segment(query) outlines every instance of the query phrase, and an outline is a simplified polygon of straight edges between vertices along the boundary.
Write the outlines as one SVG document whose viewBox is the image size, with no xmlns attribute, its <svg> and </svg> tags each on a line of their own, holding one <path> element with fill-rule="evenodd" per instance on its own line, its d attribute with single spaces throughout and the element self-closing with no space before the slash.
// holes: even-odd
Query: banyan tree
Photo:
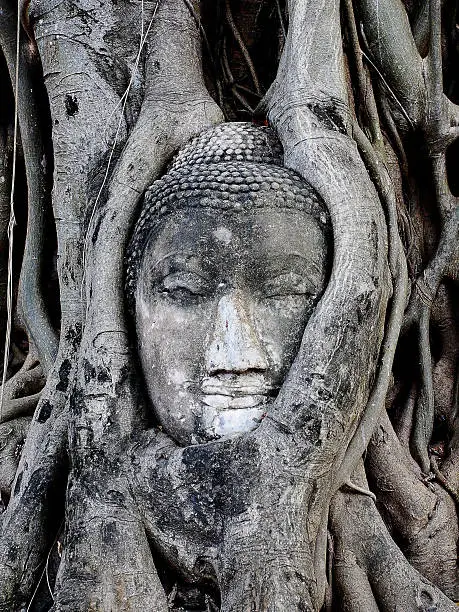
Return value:
<svg viewBox="0 0 459 612">
<path fill-rule="evenodd" d="M 0 612 L 168 611 L 453 611 L 458 601 L 459 424 L 458 403 L 458 281 L 459 45 L 456 2 L 448 0 L 42 0 L 0 0 L 0 328 L 5 339 L 0 406 Z"/>
</svg>

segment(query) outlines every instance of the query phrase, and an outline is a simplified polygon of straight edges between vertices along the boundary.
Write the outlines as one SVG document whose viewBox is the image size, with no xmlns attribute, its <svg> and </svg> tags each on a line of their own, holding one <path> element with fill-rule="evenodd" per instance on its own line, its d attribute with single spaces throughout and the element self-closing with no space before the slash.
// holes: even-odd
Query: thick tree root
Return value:
<svg viewBox="0 0 459 612">
<path fill-rule="evenodd" d="M 0 424 L 0 494 L 2 502 L 5 506 L 10 497 L 12 484 L 18 468 L 19 460 L 29 429 L 31 419 L 27 417 L 20 417 L 6 423 Z M 5 508 L 1 508 L 2 513 Z"/>
<path fill-rule="evenodd" d="M 372 500 L 365 496 L 350 493 L 338 492 L 333 500 L 330 509 L 330 526 L 333 537 L 336 565 L 336 584 L 341 602 L 340 609 L 351 612 L 369 610 L 416 612 L 434 610 L 440 612 L 452 611 L 456 609 L 455 604 L 413 568 L 391 538 Z M 359 476 L 355 475 L 365 487 L 365 480 L 361 470 Z"/>
<path fill-rule="evenodd" d="M 3 399 L 4 403 L 2 407 L 1 413 L 0 424 L 22 416 L 31 416 L 35 409 L 46 381 L 41 367 L 34 355 L 34 350 L 32 346 L 20 370 L 12 377 L 6 381 L 3 393 Z"/>
<path fill-rule="evenodd" d="M 136 517 L 136 509 L 124 486 L 119 493 L 120 503 L 110 501 L 106 495 L 96 506 L 92 500 L 97 493 L 98 482 L 91 488 L 84 485 L 89 478 L 87 457 L 100 456 L 101 473 L 109 473 L 118 460 L 120 445 L 144 424 L 141 398 L 137 389 L 137 373 L 133 367 L 134 359 L 129 345 L 123 306 L 123 256 L 138 201 L 144 191 L 159 175 L 172 153 L 191 137 L 224 118 L 205 88 L 201 65 L 199 32 L 193 15 L 182 0 L 160 3 L 153 17 L 146 60 L 146 89 L 138 120 L 125 147 L 103 200 L 96 202 L 85 243 L 86 281 L 88 304 L 70 432 L 70 450 L 73 468 L 69 478 L 67 508 L 80 505 L 82 525 L 89 521 L 94 528 L 77 533 L 70 522 L 67 538 L 78 547 L 78 556 L 65 554 L 60 569 L 56 597 L 60 609 L 74 609 L 76 598 L 69 593 L 78 591 L 74 579 L 86 561 L 93 568 L 91 594 L 103 606 L 114 599 L 114 592 L 124 591 L 130 594 L 119 609 L 126 609 L 135 602 L 136 609 L 144 609 L 147 601 L 154 599 L 159 609 L 167 608 L 165 597 L 154 586 L 159 582 L 152 579 L 155 571 L 142 525 Z M 100 531 L 106 528 L 121 532 L 125 521 L 132 537 L 119 542 L 126 547 L 117 557 L 114 548 L 112 561 L 101 565 L 97 560 L 107 555 L 106 545 Z M 138 578 L 133 582 L 131 557 L 138 560 Z M 107 517 L 113 515 L 112 503 L 119 513 L 107 527 Z M 182 62 L 175 61 L 179 54 Z"/>
<path fill-rule="evenodd" d="M 380 424 L 372 438 L 366 459 L 366 465 L 373 491 L 376 493 L 379 505 L 398 540 L 402 543 L 404 553 L 412 565 L 424 576 L 443 590 L 449 597 L 458 598 L 457 544 L 459 540 L 458 520 L 455 504 L 447 492 L 437 485 L 432 490 L 425 484 L 419 467 L 402 447 L 393 430 L 387 414 L 384 414 Z"/>
<path fill-rule="evenodd" d="M 62 378 L 62 365 L 66 360 L 58 358 L 39 402 L 22 451 L 8 506 L 2 516 L 0 547 L 0 611 L 5 612 L 27 608 L 46 560 L 48 551 L 61 524 L 64 508 L 63 502 L 67 469 L 66 445 L 68 429 L 68 412 L 67 399 Z M 1 427 L 5 431 L 20 421 L 5 422 Z M 23 423 L 29 426 L 29 418 Z"/>
</svg>

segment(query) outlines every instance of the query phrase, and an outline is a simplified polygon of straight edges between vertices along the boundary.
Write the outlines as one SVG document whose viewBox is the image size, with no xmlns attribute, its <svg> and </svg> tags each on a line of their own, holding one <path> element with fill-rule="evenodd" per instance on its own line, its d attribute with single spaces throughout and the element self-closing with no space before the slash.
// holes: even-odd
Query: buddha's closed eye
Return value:
<svg viewBox="0 0 459 612">
<path fill-rule="evenodd" d="M 279 275 L 266 282 L 263 289 L 264 295 L 267 298 L 279 298 L 279 297 L 295 295 L 300 296 L 311 296 L 314 292 L 314 288 L 310 280 L 305 276 L 292 272 L 288 272 Z"/>
<path fill-rule="evenodd" d="M 157 286 L 157 291 L 164 297 L 174 302 L 186 304 L 189 303 L 194 303 L 206 297 L 210 292 L 210 287 L 209 283 L 206 279 L 195 273 L 187 271 L 182 271 L 169 274 L 160 280 Z"/>
<path fill-rule="evenodd" d="M 212 282 L 196 273 L 191 271 L 180 271 L 168 274 L 155 283 L 157 292 L 167 299 L 185 304 L 187 302 L 192 303 L 215 295 L 221 287 L 227 287 L 226 283 L 220 283 Z M 260 291 L 262 299 L 270 301 L 280 301 L 290 298 L 306 299 L 313 296 L 316 292 L 310 279 L 303 275 L 292 272 L 285 272 L 270 279 L 263 284 Z"/>
</svg>

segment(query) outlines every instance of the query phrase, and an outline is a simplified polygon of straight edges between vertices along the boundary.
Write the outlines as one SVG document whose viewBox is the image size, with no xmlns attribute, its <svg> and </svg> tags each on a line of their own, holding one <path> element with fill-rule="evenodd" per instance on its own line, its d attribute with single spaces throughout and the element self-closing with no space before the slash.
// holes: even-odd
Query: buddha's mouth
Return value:
<svg viewBox="0 0 459 612">
<path fill-rule="evenodd" d="M 277 392 L 278 388 L 269 383 L 264 376 L 257 374 L 248 374 L 238 375 L 227 374 L 216 377 L 210 377 L 202 380 L 201 389 L 201 401 L 205 405 L 218 410 L 258 408 L 267 403 Z"/>
</svg>

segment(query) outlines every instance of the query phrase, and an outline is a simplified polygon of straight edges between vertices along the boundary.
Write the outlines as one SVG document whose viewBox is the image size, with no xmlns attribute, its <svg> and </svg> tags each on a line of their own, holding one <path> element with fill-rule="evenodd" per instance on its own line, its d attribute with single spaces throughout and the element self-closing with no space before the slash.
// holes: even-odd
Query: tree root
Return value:
<svg viewBox="0 0 459 612">
<path fill-rule="evenodd" d="M 43 257 L 46 223 L 51 211 L 51 191 L 49 145 L 44 134 L 41 99 L 43 92 L 36 82 L 39 65 L 36 48 L 30 53 L 31 41 L 22 32 L 21 37 L 19 61 L 19 91 L 15 92 L 18 100 L 18 115 L 27 179 L 28 221 L 25 247 L 21 271 L 19 291 L 19 300 L 28 334 L 37 348 L 41 363 L 45 373 L 49 371 L 56 358 L 58 343 L 57 334 L 50 321 L 49 314 L 43 295 L 41 280 L 41 266 Z M 15 9 L 3 15 L 0 30 L 0 44 L 6 59 L 13 88 L 16 62 L 15 33 L 16 28 Z"/>
<path fill-rule="evenodd" d="M 439 612 L 453 611 L 457 607 L 441 591 L 430 583 L 409 564 L 390 536 L 372 500 L 365 496 L 338 492 L 332 502 L 330 509 L 330 528 L 333 536 L 336 565 L 336 585 L 341 598 L 340 610 L 349 611 L 380 610 L 384 612 L 398 609 L 408 612 L 435 610 Z M 361 471 L 359 476 L 353 475 L 365 487 L 365 479 Z"/>
<path fill-rule="evenodd" d="M 125 478 L 117 478 L 116 467 L 111 463 L 105 464 L 95 463 L 78 480 L 71 472 L 67 500 L 65 544 L 56 583 L 52 612 L 86 612 L 90 610 L 125 612 L 132 610 L 153 610 L 157 612 L 167 612 L 168 608 L 166 596 L 158 577 L 141 519 L 131 498 Z M 101 559 L 105 568 L 101 572 Z"/>
<path fill-rule="evenodd" d="M 419 466 L 412 459 L 408 451 L 403 448 L 397 438 L 386 413 L 373 436 L 367 452 L 366 466 L 373 489 L 377 496 L 378 504 L 410 563 L 424 576 L 433 583 L 438 585 L 449 597 L 456 598 L 458 579 L 456 558 L 459 535 L 457 512 L 454 502 L 445 490 L 437 486 L 433 490 L 424 483 Z"/>
<path fill-rule="evenodd" d="M 32 346 L 21 368 L 13 377 L 6 381 L 3 395 L 4 401 L 0 422 L 3 423 L 14 419 L 20 416 L 31 416 L 35 409 L 46 381 L 40 365 L 34 355 L 34 350 Z"/>
<path fill-rule="evenodd" d="M 373 60 L 401 101 L 413 123 L 423 132 L 431 162 L 437 209 L 442 221 L 441 235 L 435 254 L 416 281 L 404 323 L 404 332 L 413 325 L 417 327 L 419 352 L 421 365 L 420 372 L 421 383 L 414 415 L 412 438 L 413 452 L 426 474 L 431 470 L 428 446 L 433 431 L 435 398 L 434 393 L 429 333 L 430 325 L 431 307 L 441 281 L 449 266 L 456 256 L 456 246 L 459 233 L 459 211 L 458 202 L 449 189 L 445 161 L 445 149 L 457 135 L 453 137 L 451 130 L 457 110 L 443 93 L 441 38 L 441 0 L 432 0 L 428 17 L 429 24 L 428 55 L 423 61 L 416 47 L 404 8 L 400 0 L 385 0 L 379 3 L 372 0 L 359 0 L 359 7 L 365 33 Z"/>
<path fill-rule="evenodd" d="M 121 505 L 111 501 L 109 491 L 95 505 L 94 496 L 98 491 L 85 485 L 92 473 L 86 457 L 97 455 L 109 474 L 118 461 L 120 444 L 145 425 L 130 344 L 128 340 L 123 302 L 123 256 L 137 204 L 143 192 L 158 176 L 174 151 L 195 134 L 223 120 L 222 114 L 205 89 L 201 64 L 200 35 L 194 18 L 182 0 L 160 3 L 152 25 L 146 60 L 146 89 L 138 120 L 127 142 L 107 190 L 107 199 L 99 202 L 93 212 L 85 242 L 87 308 L 77 384 L 74 396 L 75 408 L 70 426 L 70 450 L 73 469 L 69 478 L 67 509 L 79 507 L 80 515 L 69 517 L 67 538 L 70 546 L 78 546 L 78 555 L 63 555 L 56 593 L 57 609 L 80 609 L 71 593 L 78 590 L 74 580 L 85 560 L 92 569 L 90 591 L 94 600 L 109 601 L 120 590 L 129 594 L 115 609 L 127 610 L 132 600 L 142 610 L 153 597 L 158 609 L 167 609 L 167 601 L 154 586 L 159 582 L 152 578 L 155 571 L 145 535 L 130 496 L 122 484 L 118 495 L 126 500 Z M 108 554 L 103 540 L 98 535 L 110 516 L 114 517 L 107 529 L 121 532 L 125 523 L 131 537 L 119 540 L 124 551 L 116 558 L 114 547 L 110 563 L 100 565 L 100 559 Z M 134 582 L 131 557 L 138 560 L 138 573 Z M 88 525 L 78 534 L 78 525 Z M 147 568 L 145 573 L 139 573 L 142 566 Z M 88 369 L 95 373 L 88 379 Z M 175 61 L 179 54 L 182 62 Z"/>
<path fill-rule="evenodd" d="M 6 423 L 0 424 L 0 493 L 3 504 L 10 497 L 12 484 L 16 473 L 23 446 L 28 433 L 31 419 L 28 417 L 21 417 Z M 0 514 L 0 525 L 2 518 Z"/>
<path fill-rule="evenodd" d="M 75 359 L 75 354 L 67 353 L 66 358 L 58 358 L 49 376 L 36 410 L 33 420 L 23 419 L 24 424 L 30 427 L 21 455 L 9 503 L 2 516 L 2 526 L 0 542 L 0 612 L 6 612 L 27 607 L 38 580 L 50 546 L 60 526 L 64 509 L 63 499 L 67 474 L 67 457 L 66 450 L 68 427 L 67 389 L 62 386 L 62 367 L 68 359 Z M 5 423 L 1 427 L 7 432 L 10 426 L 23 421 L 19 419 Z"/>
<path fill-rule="evenodd" d="M 7 287 L 8 261 L 8 228 L 10 212 L 11 172 L 11 168 L 13 145 L 13 130 L 6 117 L 2 117 L 0 127 L 0 175 L 3 179 L 0 183 L 0 333 L 2 338 L 5 330 L 7 315 L 7 299 L 6 295 Z"/>
<path fill-rule="evenodd" d="M 8 422 L 21 416 L 32 416 L 40 398 L 42 392 L 39 392 L 29 396 L 4 401 L 2 413 L 2 423 Z"/>
</svg>

